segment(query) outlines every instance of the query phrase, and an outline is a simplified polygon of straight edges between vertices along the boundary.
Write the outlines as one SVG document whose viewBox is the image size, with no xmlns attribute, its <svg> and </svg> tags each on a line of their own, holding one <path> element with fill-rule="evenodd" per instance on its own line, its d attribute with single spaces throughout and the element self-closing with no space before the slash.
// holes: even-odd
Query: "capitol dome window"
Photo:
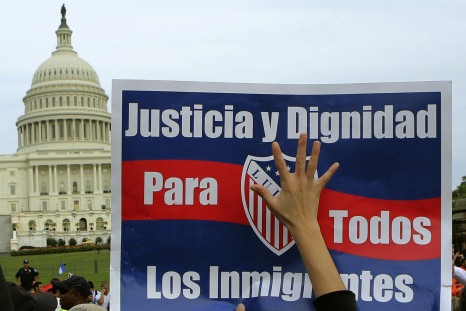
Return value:
<svg viewBox="0 0 466 311">
<path fill-rule="evenodd" d="M 47 203 L 48 202 L 44 201 L 42 203 L 42 211 L 47 211 Z"/>
<path fill-rule="evenodd" d="M 64 126 L 63 122 L 59 122 L 59 138 L 62 139 L 64 138 Z"/>
</svg>

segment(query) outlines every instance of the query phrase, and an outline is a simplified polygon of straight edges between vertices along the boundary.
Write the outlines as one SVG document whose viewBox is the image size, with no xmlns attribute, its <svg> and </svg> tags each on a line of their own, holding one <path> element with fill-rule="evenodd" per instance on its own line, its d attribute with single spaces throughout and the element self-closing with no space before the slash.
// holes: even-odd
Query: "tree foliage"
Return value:
<svg viewBox="0 0 466 311">
<path fill-rule="evenodd" d="M 452 207 L 455 207 L 456 205 L 456 201 L 460 199 L 466 198 L 466 175 L 465 177 L 464 175 L 463 180 L 460 185 L 459 185 L 456 187 L 458 188 L 453 191 L 452 192 Z"/>
<path fill-rule="evenodd" d="M 47 242 L 46 240 L 47 246 L 54 247 L 58 245 L 58 243 L 56 239 L 52 238 L 47 238 Z"/>
<path fill-rule="evenodd" d="M 464 198 L 466 197 L 466 181 L 463 181 L 458 187 L 457 185 L 457 189 L 452 192 L 452 199 L 455 200 L 459 199 Z M 465 177 L 462 178 L 465 178 L 466 176 Z"/>
</svg>

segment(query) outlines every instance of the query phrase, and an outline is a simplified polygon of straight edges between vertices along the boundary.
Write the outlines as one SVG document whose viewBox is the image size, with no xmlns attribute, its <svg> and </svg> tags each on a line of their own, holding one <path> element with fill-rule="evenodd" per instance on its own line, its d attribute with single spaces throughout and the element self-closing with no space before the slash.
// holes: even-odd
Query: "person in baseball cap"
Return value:
<svg viewBox="0 0 466 311">
<path fill-rule="evenodd" d="M 59 293 L 60 300 L 60 304 L 63 309 L 68 310 L 77 305 L 87 303 L 89 295 L 91 295 L 90 288 L 88 281 L 84 277 L 73 275 L 67 279 L 63 281 L 52 280 L 53 288 L 57 289 Z"/>
<path fill-rule="evenodd" d="M 25 259 L 24 261 L 23 259 L 23 268 L 20 268 L 16 274 L 15 277 L 18 284 L 19 285 L 27 290 L 29 290 L 33 287 L 34 283 L 38 281 L 40 274 L 37 270 L 32 267 L 29 266 L 29 260 Z"/>
</svg>

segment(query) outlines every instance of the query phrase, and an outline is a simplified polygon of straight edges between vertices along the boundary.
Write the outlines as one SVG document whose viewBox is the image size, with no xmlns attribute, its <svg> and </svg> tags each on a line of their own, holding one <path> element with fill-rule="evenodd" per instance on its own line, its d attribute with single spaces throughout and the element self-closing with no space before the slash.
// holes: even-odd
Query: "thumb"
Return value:
<svg viewBox="0 0 466 311">
<path fill-rule="evenodd" d="M 255 184 L 251 186 L 250 189 L 259 195 L 265 202 L 267 206 L 272 207 L 270 206 L 275 206 L 275 201 L 276 203 L 277 198 L 273 196 L 267 188 L 261 185 Z"/>
<path fill-rule="evenodd" d="M 245 305 L 241 303 L 236 307 L 235 311 L 246 311 Z"/>
</svg>

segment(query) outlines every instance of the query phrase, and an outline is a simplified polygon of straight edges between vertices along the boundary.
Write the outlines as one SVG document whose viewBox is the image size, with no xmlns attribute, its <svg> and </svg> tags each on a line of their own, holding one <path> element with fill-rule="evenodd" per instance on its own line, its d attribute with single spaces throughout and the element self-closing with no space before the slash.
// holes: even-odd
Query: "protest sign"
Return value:
<svg viewBox="0 0 466 311">
<path fill-rule="evenodd" d="M 112 249 L 111 265 L 112 310 L 234 310 L 237 303 L 244 302 L 248 311 L 283 310 L 312 310 L 312 287 L 292 237 L 249 187 L 255 183 L 263 184 L 275 195 L 280 192 L 280 180 L 271 155 L 270 144 L 279 141 L 290 171 L 294 170 L 295 155 L 299 133 L 306 132 L 310 141 L 321 140 L 322 148 L 317 174 L 322 173 L 334 162 L 340 162 L 340 168 L 322 193 L 318 218 L 325 241 L 347 288 L 355 293 L 360 310 L 449 310 L 451 275 L 451 85 L 447 82 L 397 83 L 331 85 L 283 85 L 116 80 L 113 84 L 112 117 Z"/>
</svg>

